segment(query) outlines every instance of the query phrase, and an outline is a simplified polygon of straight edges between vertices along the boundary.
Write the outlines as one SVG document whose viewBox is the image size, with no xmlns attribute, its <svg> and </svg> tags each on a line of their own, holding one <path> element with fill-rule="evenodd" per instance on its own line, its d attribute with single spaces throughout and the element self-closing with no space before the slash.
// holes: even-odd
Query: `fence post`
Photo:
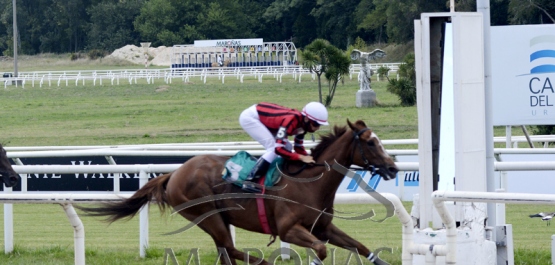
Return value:
<svg viewBox="0 0 555 265">
<path fill-rule="evenodd" d="M 146 255 L 146 248 L 148 248 L 148 240 L 149 228 L 148 219 L 149 205 L 147 202 L 140 211 L 140 257 L 145 259 Z M 142 188 L 148 181 L 148 177 L 147 173 L 143 170 L 141 170 L 139 174 L 139 188 Z"/>
<path fill-rule="evenodd" d="M 555 264 L 555 235 L 552 235 L 551 239 L 552 239 L 551 256 L 551 260 L 552 264 Z"/>
</svg>

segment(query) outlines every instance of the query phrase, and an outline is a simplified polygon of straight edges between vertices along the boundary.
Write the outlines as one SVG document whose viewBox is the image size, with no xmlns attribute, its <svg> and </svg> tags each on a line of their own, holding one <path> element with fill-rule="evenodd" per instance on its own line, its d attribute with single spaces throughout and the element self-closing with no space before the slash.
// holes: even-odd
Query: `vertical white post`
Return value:
<svg viewBox="0 0 555 265">
<path fill-rule="evenodd" d="M 120 183 L 121 173 L 113 173 L 113 189 L 114 193 L 119 193 L 120 191 Z M 110 165 L 115 165 L 117 164 L 113 158 L 112 156 L 105 156 L 106 159 Z"/>
<path fill-rule="evenodd" d="M 431 180 L 433 171 L 432 160 L 432 152 L 431 148 L 432 142 L 431 118 L 431 104 L 430 57 L 427 53 L 430 49 L 430 33 L 428 29 L 430 28 L 429 19 L 414 20 L 415 34 L 415 64 L 417 80 L 416 82 L 417 92 L 417 101 L 419 142 L 418 149 L 420 170 L 420 181 L 419 186 L 420 202 L 419 211 L 420 220 L 419 229 L 427 228 L 432 218 L 433 203 L 428 195 L 433 191 L 433 184 Z"/>
<path fill-rule="evenodd" d="M 494 146 L 493 139 L 494 135 L 493 130 L 493 109 L 492 104 L 493 94 L 491 61 L 491 39 L 490 30 L 491 26 L 490 11 L 490 0 L 477 0 L 476 2 L 477 12 L 482 13 L 483 19 L 482 24 L 483 22 L 484 50 L 484 71 L 485 105 L 486 137 L 486 177 L 487 191 L 491 192 L 495 191 L 494 171 L 494 164 L 495 160 L 494 155 Z M 487 207 L 488 221 L 489 225 L 493 225 L 499 222 L 496 221 L 495 207 L 494 203 L 488 203 Z"/>
<path fill-rule="evenodd" d="M 149 231 L 148 222 L 148 218 L 149 204 L 146 204 L 140 211 L 140 257 L 144 258 L 145 256 L 146 258 L 146 248 L 148 248 L 148 235 Z M 139 176 L 139 188 L 143 187 L 148 181 L 148 176 L 146 172 L 144 171 L 140 171 Z"/>
<path fill-rule="evenodd" d="M 505 224 L 506 222 L 506 208 L 504 203 L 496 203 L 496 210 L 495 208 L 496 216 L 496 225 L 500 226 Z M 496 192 L 507 192 L 507 172 L 503 171 L 499 171 L 499 188 Z M 511 126 L 506 126 L 506 148 L 511 148 L 512 128 Z"/>
<path fill-rule="evenodd" d="M 5 254 L 10 253 L 14 250 L 13 233 L 13 204 L 4 204 L 4 236 Z M 21 182 L 21 192 L 27 192 L 27 174 L 20 174 Z M 13 158 L 13 161 L 18 165 L 23 165 L 22 161 L 18 158 Z M 4 192 L 8 193 L 12 192 L 13 188 L 6 188 L 4 185 Z"/>
<path fill-rule="evenodd" d="M 235 226 L 231 225 L 229 225 L 230 232 L 232 239 L 233 245 L 236 246 L 236 231 Z"/>
<path fill-rule="evenodd" d="M 552 255 L 551 256 L 551 260 L 552 264 L 555 264 L 555 235 L 552 235 L 551 240 L 552 238 L 552 244 L 551 251 Z"/>
<path fill-rule="evenodd" d="M 5 254 L 13 252 L 14 248 L 13 235 L 13 204 L 4 204 L 4 236 Z M 4 184 L 4 193 L 10 193 L 12 192 L 12 188 L 7 188 Z"/>
<path fill-rule="evenodd" d="M 74 261 L 76 265 L 85 265 L 85 233 L 83 224 L 76 212 L 71 204 L 60 204 L 64 209 L 69 220 L 74 229 Z"/>
</svg>

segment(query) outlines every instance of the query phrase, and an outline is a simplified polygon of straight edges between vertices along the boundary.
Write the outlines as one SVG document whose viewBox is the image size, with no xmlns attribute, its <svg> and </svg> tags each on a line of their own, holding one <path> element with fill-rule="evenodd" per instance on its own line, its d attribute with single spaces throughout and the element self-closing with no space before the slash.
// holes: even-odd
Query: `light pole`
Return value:
<svg viewBox="0 0 555 265">
<path fill-rule="evenodd" d="M 17 19 L 16 4 L 16 0 L 12 0 L 13 6 L 13 42 L 14 62 L 14 77 L 17 77 L 18 75 L 18 65 L 17 40 L 18 39 L 17 35 Z"/>
</svg>

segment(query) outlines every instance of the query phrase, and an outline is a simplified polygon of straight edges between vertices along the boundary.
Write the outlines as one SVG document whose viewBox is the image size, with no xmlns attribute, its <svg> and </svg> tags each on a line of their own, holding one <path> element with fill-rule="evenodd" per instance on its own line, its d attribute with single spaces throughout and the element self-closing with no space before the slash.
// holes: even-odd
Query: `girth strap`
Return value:
<svg viewBox="0 0 555 265">
<path fill-rule="evenodd" d="M 265 209 L 264 201 L 263 197 L 256 197 L 257 207 L 258 211 L 258 215 L 259 221 L 262 227 L 263 232 L 266 234 L 271 234 L 271 232 L 268 221 Z M 258 182 L 262 186 L 262 190 L 260 194 L 264 194 L 265 192 L 265 188 L 264 184 L 265 176 L 264 176 L 260 178 Z"/>
</svg>

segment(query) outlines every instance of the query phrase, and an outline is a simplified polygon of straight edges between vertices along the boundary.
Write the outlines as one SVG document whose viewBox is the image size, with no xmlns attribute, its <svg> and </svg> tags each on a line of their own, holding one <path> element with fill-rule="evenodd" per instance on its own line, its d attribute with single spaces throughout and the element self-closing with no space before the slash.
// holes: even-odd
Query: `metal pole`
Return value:
<svg viewBox="0 0 555 265">
<path fill-rule="evenodd" d="M 522 130 L 526 138 L 528 143 L 529 143 L 530 148 L 534 148 L 534 145 L 530 138 L 529 134 L 525 126 L 526 125 L 521 125 Z"/>
<path fill-rule="evenodd" d="M 486 134 L 486 167 L 487 189 L 488 192 L 495 192 L 494 166 L 495 156 L 494 158 L 493 127 L 493 110 L 491 102 L 492 102 L 491 55 L 491 42 L 490 29 L 491 25 L 490 18 L 490 0 L 477 0 L 477 11 L 483 14 L 484 49 L 485 96 L 485 100 L 486 104 L 485 108 Z M 488 226 L 496 226 L 496 219 L 495 204 L 489 202 L 487 206 Z"/>
<path fill-rule="evenodd" d="M 13 252 L 14 248 L 14 244 L 13 237 L 14 239 L 13 226 L 13 204 L 9 203 L 5 204 L 4 205 L 4 238 L 5 254 L 7 254 Z M 4 194 L 13 192 L 12 191 L 12 187 L 8 188 L 4 185 Z"/>
<path fill-rule="evenodd" d="M 17 29 L 17 19 L 16 4 L 16 0 L 12 0 L 13 6 L 13 42 L 14 62 L 14 77 L 18 77 L 18 61 L 17 42 L 18 38 Z"/>
<path fill-rule="evenodd" d="M 139 223 L 140 221 L 140 257 L 145 259 L 146 255 L 146 249 L 148 248 L 149 228 L 148 216 L 149 208 L 149 204 L 145 204 L 141 209 L 139 213 L 140 218 Z M 148 181 L 148 176 L 146 172 L 142 170 L 139 174 L 139 188 L 143 187 Z"/>
<path fill-rule="evenodd" d="M 60 204 L 63 208 L 71 224 L 74 228 L 74 261 L 76 265 L 86 265 L 85 258 L 86 260 L 85 253 L 85 230 L 83 224 L 72 205 L 68 203 L 63 203 L 65 204 Z"/>
</svg>

